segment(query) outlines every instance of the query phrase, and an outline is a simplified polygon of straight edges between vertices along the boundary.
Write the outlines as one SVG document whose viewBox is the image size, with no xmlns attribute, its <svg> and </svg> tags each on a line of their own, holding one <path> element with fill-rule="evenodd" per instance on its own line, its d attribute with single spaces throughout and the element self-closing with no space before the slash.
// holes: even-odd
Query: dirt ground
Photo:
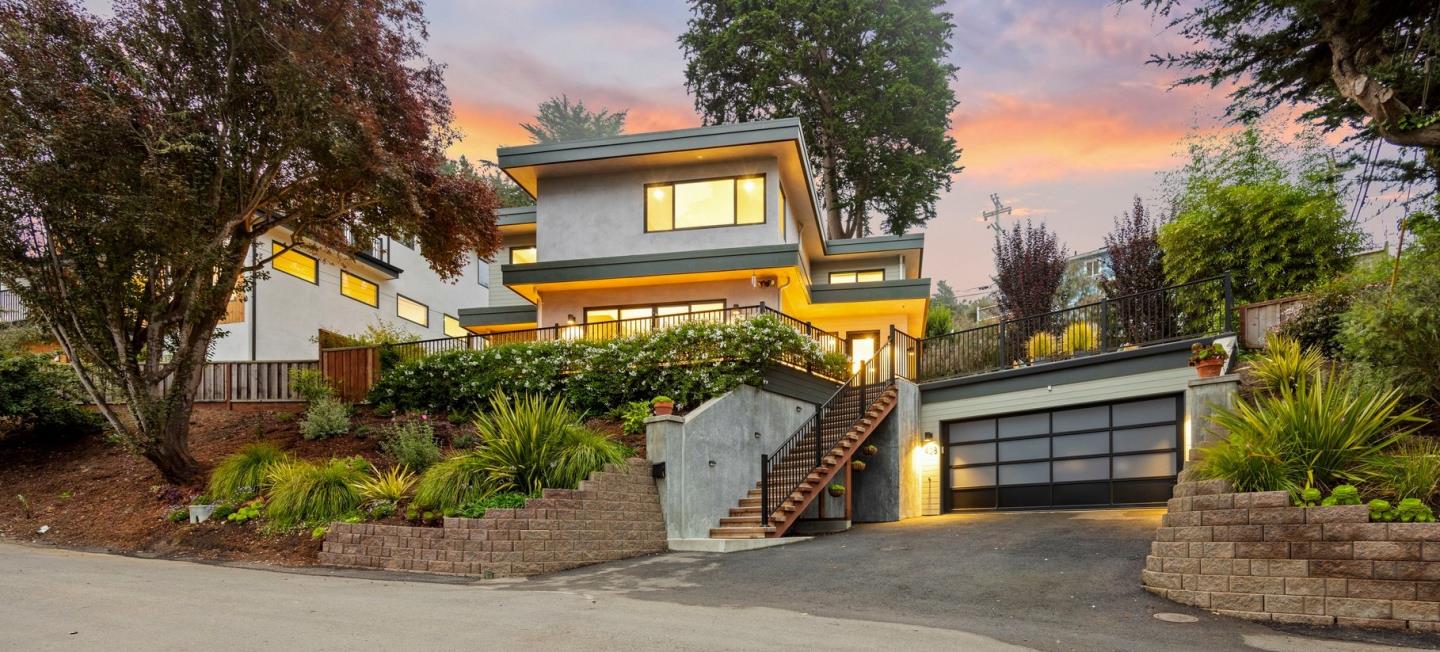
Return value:
<svg viewBox="0 0 1440 652">
<path fill-rule="evenodd" d="M 247 561 L 286 566 L 313 565 L 321 545 L 308 531 L 276 534 L 263 532 L 254 522 L 243 524 L 216 521 L 193 525 L 170 523 L 165 516 L 204 490 L 203 486 L 179 487 L 181 501 L 149 463 L 99 436 L 60 441 L 33 435 L 12 440 L 0 440 L 0 538 L 84 549 L 192 559 Z M 226 456 L 253 442 L 270 442 L 300 458 L 318 460 L 359 454 L 373 462 L 385 462 L 379 448 L 378 429 L 390 420 L 359 408 L 352 421 L 352 434 L 320 441 L 305 441 L 298 432 L 299 408 L 246 412 L 198 407 L 191 419 L 191 450 L 207 471 Z M 471 428 L 434 419 L 437 438 L 448 453 L 452 437 Z M 619 436 L 618 423 L 594 418 L 586 425 Z"/>
</svg>

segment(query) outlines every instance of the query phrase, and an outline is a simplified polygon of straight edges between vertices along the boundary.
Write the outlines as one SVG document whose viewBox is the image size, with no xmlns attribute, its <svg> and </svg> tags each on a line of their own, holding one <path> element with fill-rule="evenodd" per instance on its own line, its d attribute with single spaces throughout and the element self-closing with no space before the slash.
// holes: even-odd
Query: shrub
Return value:
<svg viewBox="0 0 1440 652">
<path fill-rule="evenodd" d="M 500 492 L 465 504 L 453 511 L 451 515 L 469 518 L 482 518 L 489 508 L 520 508 L 524 506 L 526 500 L 530 497 L 525 494 L 513 492 Z"/>
<path fill-rule="evenodd" d="M 1279 392 L 1239 401 L 1234 407 L 1217 409 L 1211 420 L 1229 432 L 1229 437 L 1211 446 L 1198 467 L 1200 476 L 1230 480 L 1238 491 L 1288 490 L 1297 494 L 1302 487 L 1329 487 L 1343 483 L 1358 484 L 1375 478 L 1383 451 L 1416 429 L 1424 420 L 1415 416 L 1415 408 L 1401 410 L 1399 392 L 1352 391 L 1343 377 L 1333 374 L 1321 375 L 1295 389 L 1281 387 Z"/>
<path fill-rule="evenodd" d="M 1267 339 L 1265 352 L 1250 360 L 1249 367 L 1261 391 L 1274 393 L 1286 388 L 1292 390 L 1320 373 L 1324 364 L 1324 359 L 1317 348 L 1305 348 L 1295 339 L 1280 335 L 1272 335 Z"/>
<path fill-rule="evenodd" d="M 436 441 L 433 428 L 427 420 L 413 419 L 401 421 L 386 427 L 380 448 L 399 465 L 422 472 L 441 459 L 442 455 L 440 448 Z"/>
<path fill-rule="evenodd" d="M 637 434 L 643 432 L 645 428 L 645 420 L 649 418 L 652 413 L 650 404 L 644 401 L 634 401 L 626 403 L 612 411 L 612 415 L 621 421 L 622 431 L 628 434 Z"/>
<path fill-rule="evenodd" d="M 298 525 L 331 521 L 357 509 L 363 498 L 354 485 L 366 479 L 365 468 L 369 465 L 362 460 L 350 459 L 333 459 L 323 465 L 305 461 L 295 461 L 275 466 L 270 475 L 271 488 L 263 514 L 279 527 L 286 528 Z"/>
<path fill-rule="evenodd" d="M 1430 438 L 1412 437 L 1380 461 L 1379 486 L 1385 494 L 1399 500 L 1414 498 L 1432 505 L 1440 488 L 1440 442 Z"/>
<path fill-rule="evenodd" d="M 452 439 L 452 446 L 457 449 L 468 449 L 472 448 L 478 444 L 478 439 L 473 433 L 467 432 L 461 432 L 454 435 Z"/>
<path fill-rule="evenodd" d="M 377 469 L 372 469 L 370 475 L 358 481 L 353 484 L 354 489 L 365 499 L 373 501 L 383 501 L 391 503 L 397 503 L 408 497 L 418 480 L 417 475 L 404 466 L 392 467 L 388 472 L 382 473 Z"/>
<path fill-rule="evenodd" d="M 1060 344 L 1058 339 L 1053 334 L 1041 331 L 1034 334 L 1026 341 L 1026 351 L 1029 358 L 1033 360 L 1047 358 L 1055 355 L 1060 350 Z"/>
<path fill-rule="evenodd" d="M 691 322 L 637 336 L 602 341 L 570 340 L 501 344 L 478 350 L 447 351 L 402 364 L 384 373 L 369 395 L 371 403 L 402 411 L 479 413 L 491 393 L 561 395 L 579 409 L 596 414 L 626 402 L 644 400 L 662 392 L 673 396 L 679 404 L 694 405 L 724 393 L 741 384 L 759 385 L 766 366 L 778 358 L 810 364 L 836 377 L 848 376 L 842 356 L 823 354 L 819 344 L 769 315 L 734 323 Z"/>
<path fill-rule="evenodd" d="M 219 499 L 244 499 L 258 494 L 265 488 L 268 474 L 276 464 L 288 462 L 290 458 L 276 446 L 266 443 L 258 443 L 247 446 L 239 452 L 226 457 L 217 465 L 212 473 L 208 487 L 208 492 Z"/>
<path fill-rule="evenodd" d="M 1087 322 L 1073 322 L 1067 326 L 1062 333 L 1060 343 L 1060 350 L 1066 353 L 1073 353 L 1091 351 L 1100 348 L 1099 328 L 1095 324 Z"/>
<path fill-rule="evenodd" d="M 290 376 L 289 385 L 292 392 L 300 396 L 306 403 L 313 404 L 319 400 L 335 397 L 335 390 L 328 380 L 321 371 L 312 369 L 305 369 L 292 372 Z"/>
<path fill-rule="evenodd" d="M 22 354 L 0 354 L 0 436 L 13 432 L 31 432 L 46 431 L 93 432 L 98 430 L 99 422 L 96 416 L 78 405 L 86 396 L 72 370 L 52 362 L 44 355 Z"/>
<path fill-rule="evenodd" d="M 300 424 L 300 431 L 305 440 L 318 440 L 340 435 L 347 433 L 350 428 L 349 407 L 334 398 L 325 397 L 317 400 L 311 404 Z"/>
<path fill-rule="evenodd" d="M 410 506 L 413 511 L 420 506 L 445 510 L 457 508 L 461 505 L 482 499 L 493 493 L 489 480 L 490 467 L 472 453 L 461 453 L 442 460 L 430 467 L 422 476 L 416 488 L 414 500 Z M 409 516 L 413 521 L 415 516 Z"/>
<path fill-rule="evenodd" d="M 1440 351 L 1440 254 L 1433 260 L 1406 256 L 1405 267 L 1392 293 L 1381 289 L 1360 293 L 1345 314 L 1338 339 L 1347 359 L 1357 364 L 1361 371 L 1378 385 L 1397 387 L 1409 397 L 1427 400 L 1433 405 L 1440 402 Z"/>
</svg>

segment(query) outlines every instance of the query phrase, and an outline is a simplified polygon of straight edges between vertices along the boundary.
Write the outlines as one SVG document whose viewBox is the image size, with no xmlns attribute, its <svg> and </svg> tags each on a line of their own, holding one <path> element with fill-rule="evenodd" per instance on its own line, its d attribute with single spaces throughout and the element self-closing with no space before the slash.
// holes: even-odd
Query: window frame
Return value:
<svg viewBox="0 0 1440 652">
<path fill-rule="evenodd" d="M 665 233 L 679 231 L 689 231 L 718 228 L 762 226 L 768 223 L 768 173 L 760 172 L 749 174 L 720 176 L 646 183 L 642 190 L 642 227 L 644 233 Z M 731 223 L 719 224 L 700 226 L 682 227 L 676 226 L 676 194 L 673 187 L 678 185 L 729 180 L 735 181 L 733 188 Z M 738 223 L 739 205 L 740 181 L 745 179 L 759 179 L 761 183 L 761 222 Z M 651 229 L 649 225 L 649 193 L 652 188 L 670 186 L 671 221 L 672 227 L 668 229 Z"/>
<path fill-rule="evenodd" d="M 461 326 L 458 317 L 442 313 L 442 332 L 445 336 L 457 339 L 467 337 L 471 334 L 469 330 Z M 461 333 L 460 335 L 451 335 L 448 329 L 450 320 L 454 322 L 455 326 Z"/>
<path fill-rule="evenodd" d="M 342 269 L 339 276 L 339 289 L 342 296 L 360 303 L 367 306 L 378 309 L 380 297 L 380 289 L 378 283 L 375 282 L 358 275 Z M 345 280 L 348 277 L 357 280 L 364 284 L 374 287 L 375 293 L 375 301 L 373 304 L 345 292 Z"/>
<path fill-rule="evenodd" d="M 537 245 L 532 244 L 530 245 L 514 246 L 507 248 L 507 253 L 509 264 L 534 264 L 532 263 L 515 263 L 515 252 L 518 250 L 534 250 L 537 254 L 537 263 L 538 261 L 538 250 Z"/>
<path fill-rule="evenodd" d="M 317 286 L 319 285 L 319 258 L 302 252 L 297 246 L 289 244 L 283 244 L 275 240 L 271 240 L 272 245 L 270 263 L 272 269 Z M 304 277 L 276 266 L 276 262 L 283 256 L 291 253 L 295 254 L 310 261 L 313 279 Z M 277 253 L 276 248 L 283 249 Z"/>
<path fill-rule="evenodd" d="M 841 284 L 853 284 L 883 282 L 886 280 L 885 268 L 876 268 L 874 269 L 848 270 L 843 270 L 831 271 L 826 275 L 830 285 Z M 848 282 L 838 283 L 834 280 L 835 274 L 854 274 L 857 280 Z M 877 281 L 862 281 L 858 280 L 860 275 L 877 272 L 881 274 L 881 279 Z"/>
<path fill-rule="evenodd" d="M 430 328 L 429 317 L 429 305 L 398 293 L 396 293 L 396 316 L 399 318 L 414 324 L 420 325 L 426 328 Z M 400 301 L 406 301 L 424 308 L 425 322 L 416 321 L 404 316 L 400 312 Z"/>
<path fill-rule="evenodd" d="M 610 310 L 616 311 L 617 319 L 614 321 L 625 321 L 619 318 L 622 311 L 629 309 L 643 308 L 647 307 L 651 309 L 650 317 L 640 317 L 631 319 L 655 319 L 661 317 L 672 317 L 681 314 L 698 314 L 692 310 L 686 313 L 677 313 L 677 315 L 659 315 L 658 311 L 660 307 L 675 306 L 692 306 L 698 304 L 714 303 L 729 306 L 725 299 L 709 299 L 707 300 L 678 301 L 655 303 L 642 303 L 623 305 L 613 305 L 587 306 L 581 309 L 582 323 L 586 324 L 595 323 L 611 323 L 609 322 L 590 322 L 588 318 L 589 313 L 593 311 Z M 704 312 L 715 312 L 713 311 L 700 311 Z M 727 309 L 723 307 L 719 310 Z"/>
</svg>

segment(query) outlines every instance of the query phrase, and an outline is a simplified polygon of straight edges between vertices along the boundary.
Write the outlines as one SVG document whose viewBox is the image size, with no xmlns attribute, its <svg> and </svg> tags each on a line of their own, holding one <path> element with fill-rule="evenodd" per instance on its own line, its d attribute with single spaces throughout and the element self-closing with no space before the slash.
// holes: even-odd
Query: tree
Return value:
<svg viewBox="0 0 1440 652">
<path fill-rule="evenodd" d="M 1038 227 L 1027 220 L 1023 231 L 1018 222 L 1009 233 L 997 234 L 993 250 L 995 259 L 996 275 L 992 278 L 997 291 L 997 298 L 1001 311 L 1006 319 L 1015 319 L 1043 314 L 1054 310 L 1060 283 L 1065 271 L 1068 253 L 1055 234 L 1042 223 Z"/>
<path fill-rule="evenodd" d="M 1110 276 L 1100 281 L 1100 288 L 1109 299 L 1159 289 L 1165 286 L 1163 255 L 1158 239 L 1158 227 L 1163 222 L 1152 219 L 1148 214 L 1138 194 L 1134 199 L 1133 209 L 1114 221 L 1114 229 L 1104 237 L 1104 244 L 1109 258 Z"/>
<path fill-rule="evenodd" d="M 442 171 L 448 174 L 461 175 L 478 180 L 487 186 L 498 198 L 500 207 L 507 208 L 529 206 L 535 205 L 533 198 L 500 170 L 492 161 L 481 161 L 481 168 L 477 168 L 462 154 L 458 159 L 447 160 L 442 167 Z"/>
<path fill-rule="evenodd" d="M 1435 61 L 1440 55 L 1440 13 L 1434 0 L 1351 0 L 1347 1 L 1243 0 L 1206 0 L 1182 3 L 1178 0 L 1138 0 L 1139 4 L 1170 20 L 1169 25 L 1197 44 L 1196 50 L 1152 57 L 1152 63 L 1194 71 L 1177 82 L 1184 85 L 1235 85 L 1228 114 L 1243 120 L 1284 105 L 1303 107 L 1300 119 L 1330 131 L 1347 127 L 1365 151 L 1376 139 L 1423 154 L 1424 163 L 1403 159 L 1381 161 L 1391 180 L 1405 183 L 1428 179 L 1431 193 L 1440 176 L 1440 109 L 1440 72 Z"/>
<path fill-rule="evenodd" d="M 629 109 L 611 113 L 605 107 L 595 113 L 586 108 L 583 101 L 577 100 L 572 104 L 566 95 L 558 98 L 553 97 L 538 105 L 535 123 L 521 123 L 522 127 L 530 134 L 532 142 L 541 144 L 619 136 L 623 131 Z"/>
<path fill-rule="evenodd" d="M 950 308 L 942 305 L 932 305 L 927 312 L 924 337 L 929 338 L 947 334 L 955 331 L 954 314 Z"/>
<path fill-rule="evenodd" d="M 952 15 L 939 10 L 940 0 L 781 0 L 764 4 L 739 0 L 692 0 L 688 31 L 679 38 L 687 58 L 686 85 L 707 125 L 786 117 L 800 118 L 814 167 L 818 168 L 828 238 L 868 236 L 872 210 L 884 216 L 884 231 L 899 235 L 934 218 L 939 191 L 949 189 L 960 153 L 949 133 L 949 117 L 957 103 L 949 84 L 957 68 L 946 62 L 953 30 Z"/>
<path fill-rule="evenodd" d="M 255 251 L 257 237 L 286 235 L 289 245 L 323 246 L 344 252 L 381 234 L 414 239 L 437 273 L 456 277 L 474 252 L 488 259 L 499 246 L 494 193 L 473 179 L 441 173 L 445 150 L 456 138 L 440 68 L 423 53 L 424 20 L 418 4 L 400 0 L 357 0 L 328 3 L 203 2 L 172 0 L 129 0 L 117 3 L 113 18 L 99 19 L 61 0 L 0 0 L 0 282 L 14 291 L 57 337 L 92 401 L 103 387 L 124 399 L 130 420 L 102 402 L 98 408 L 115 432 L 172 483 L 194 482 L 202 471 L 188 447 L 188 421 L 206 357 L 230 295 L 263 271 L 272 251 Z"/>
<path fill-rule="evenodd" d="M 1191 144 L 1191 160 L 1178 175 L 1175 219 L 1159 228 L 1158 241 L 1164 253 L 1163 266 L 1167 283 L 1174 285 L 1232 273 L 1234 300 L 1241 303 L 1278 298 L 1304 291 L 1316 282 L 1348 269 L 1352 257 L 1364 243 L 1363 233 L 1348 217 L 1342 203 L 1335 168 L 1317 141 L 1304 137 L 1292 147 L 1253 125 L 1217 145 Z"/>
</svg>

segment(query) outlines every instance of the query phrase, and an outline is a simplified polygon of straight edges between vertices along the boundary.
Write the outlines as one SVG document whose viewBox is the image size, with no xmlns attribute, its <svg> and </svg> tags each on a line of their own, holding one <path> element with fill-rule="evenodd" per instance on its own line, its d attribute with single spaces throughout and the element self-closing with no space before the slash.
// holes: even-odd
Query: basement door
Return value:
<svg viewBox="0 0 1440 652">
<path fill-rule="evenodd" d="M 1163 503 L 1169 498 L 1178 473 L 1184 406 L 1181 394 L 1162 397 L 966 419 L 942 424 L 945 444 L 942 484 L 946 510 L 1106 507 Z"/>
</svg>

